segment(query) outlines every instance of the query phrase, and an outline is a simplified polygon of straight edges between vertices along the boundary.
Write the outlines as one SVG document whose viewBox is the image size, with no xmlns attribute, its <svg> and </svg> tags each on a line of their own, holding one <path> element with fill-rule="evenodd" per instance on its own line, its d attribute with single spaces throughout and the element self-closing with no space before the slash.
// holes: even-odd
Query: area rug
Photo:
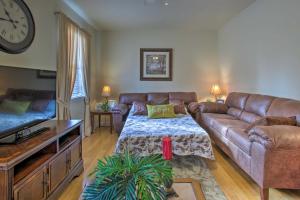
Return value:
<svg viewBox="0 0 300 200">
<path fill-rule="evenodd" d="M 205 196 L 206 200 L 227 200 L 227 199 L 224 194 L 214 177 L 208 168 L 204 160 L 201 158 L 197 156 L 176 156 L 172 159 L 171 163 L 173 170 L 175 178 L 192 178 L 199 181 L 201 185 L 202 190 Z"/>
</svg>

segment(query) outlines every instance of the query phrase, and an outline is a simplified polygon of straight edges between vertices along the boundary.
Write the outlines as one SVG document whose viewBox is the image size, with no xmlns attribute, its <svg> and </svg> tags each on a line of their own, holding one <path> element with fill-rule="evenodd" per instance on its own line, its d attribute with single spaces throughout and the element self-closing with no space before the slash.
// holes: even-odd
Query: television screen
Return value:
<svg viewBox="0 0 300 200">
<path fill-rule="evenodd" d="M 56 114 L 56 73 L 53 71 L 48 71 L 14 67 L 8 67 L 0 66 L 0 139 L 21 130 L 35 125 L 50 119 L 55 118 Z"/>
</svg>

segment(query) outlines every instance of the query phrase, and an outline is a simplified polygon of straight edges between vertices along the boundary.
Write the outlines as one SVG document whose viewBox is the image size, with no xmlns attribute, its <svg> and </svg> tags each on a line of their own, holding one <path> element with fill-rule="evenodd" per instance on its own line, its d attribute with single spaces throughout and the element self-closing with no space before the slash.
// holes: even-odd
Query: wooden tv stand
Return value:
<svg viewBox="0 0 300 200">
<path fill-rule="evenodd" d="M 44 122 L 42 126 L 50 127 L 50 130 L 45 132 L 17 145 L 0 145 L 0 199 L 7 200 L 22 200 L 26 199 L 30 200 L 53 199 L 57 199 L 60 194 L 73 178 L 80 175 L 83 170 L 82 149 L 82 121 L 78 120 L 66 120 L 64 121 L 56 120 Z"/>
</svg>

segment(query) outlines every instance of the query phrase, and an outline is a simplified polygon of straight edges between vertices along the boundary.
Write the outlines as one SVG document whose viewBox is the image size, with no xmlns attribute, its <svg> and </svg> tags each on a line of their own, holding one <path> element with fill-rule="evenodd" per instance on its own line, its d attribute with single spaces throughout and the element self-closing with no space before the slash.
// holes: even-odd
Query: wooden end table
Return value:
<svg viewBox="0 0 300 200">
<path fill-rule="evenodd" d="M 98 115 L 99 123 L 99 129 L 101 126 L 101 120 L 102 116 L 109 116 L 110 120 L 110 131 L 112 135 L 113 129 L 113 112 L 109 111 L 106 112 L 102 111 L 91 111 L 91 118 L 92 134 L 94 131 L 94 117 Z"/>
</svg>

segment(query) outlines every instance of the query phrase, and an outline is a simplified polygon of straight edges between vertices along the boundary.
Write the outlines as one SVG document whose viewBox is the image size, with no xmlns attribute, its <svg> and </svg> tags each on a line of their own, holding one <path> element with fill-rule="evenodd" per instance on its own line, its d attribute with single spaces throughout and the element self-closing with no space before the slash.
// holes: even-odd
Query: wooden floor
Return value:
<svg viewBox="0 0 300 200">
<path fill-rule="evenodd" d="M 226 156 L 217 148 L 214 147 L 214 150 L 216 161 L 207 161 L 208 165 L 221 188 L 229 200 L 259 200 L 259 193 L 258 188 L 252 180 L 244 173 Z M 101 130 L 97 129 L 93 135 L 83 140 L 83 155 L 85 172 L 81 176 L 73 180 L 61 196 L 59 200 L 78 200 L 85 181 L 89 174 L 94 168 L 97 162 L 97 160 L 112 154 L 118 137 L 116 133 L 110 134 L 109 129 L 103 128 Z M 278 190 L 272 189 L 270 192 L 270 200 L 300 200 L 300 190 Z"/>
</svg>

